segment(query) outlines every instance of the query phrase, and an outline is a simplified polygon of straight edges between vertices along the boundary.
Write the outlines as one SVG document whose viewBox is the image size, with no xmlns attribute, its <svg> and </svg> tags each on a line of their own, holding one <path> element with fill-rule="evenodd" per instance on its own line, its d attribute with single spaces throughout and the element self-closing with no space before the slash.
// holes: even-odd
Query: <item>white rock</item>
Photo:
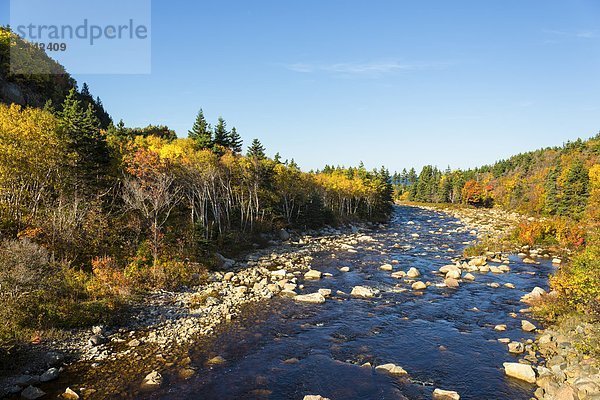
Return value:
<svg viewBox="0 0 600 400">
<path fill-rule="evenodd" d="M 535 372 L 531 366 L 529 365 L 517 363 L 503 363 L 506 375 L 531 383 L 536 383 L 536 377 Z"/>
<path fill-rule="evenodd" d="M 142 383 L 142 387 L 147 388 L 155 388 L 159 387 L 162 383 L 163 379 L 161 374 L 156 371 L 152 371 L 154 372 L 149 373 L 144 379 Z"/>
<path fill-rule="evenodd" d="M 321 279 L 322 272 L 315 270 L 310 270 L 304 274 L 304 278 L 308 280 L 316 280 Z"/>
<path fill-rule="evenodd" d="M 412 267 L 408 270 L 406 276 L 410 278 L 415 278 L 420 276 L 422 274 L 416 268 Z"/>
<path fill-rule="evenodd" d="M 407 373 L 403 368 L 392 363 L 388 363 L 390 364 L 386 364 L 378 366 L 375 369 L 379 371 L 383 371 L 389 373 L 393 375 L 406 375 Z"/>
<path fill-rule="evenodd" d="M 310 293 L 312 294 L 299 295 L 295 296 L 294 299 L 295 301 L 313 304 L 321 304 L 326 302 L 325 297 L 320 293 Z"/>
<path fill-rule="evenodd" d="M 470 273 L 468 273 L 462 278 L 469 281 L 473 281 L 475 280 L 475 276 L 472 274 Z"/>
<path fill-rule="evenodd" d="M 329 297 L 331 295 L 332 291 L 331 289 L 321 288 L 322 289 L 318 289 L 318 293 L 325 297 Z"/>
<path fill-rule="evenodd" d="M 433 393 L 433 399 L 438 400 L 460 400 L 460 396 L 457 392 L 453 391 L 449 391 L 436 388 Z"/>
<path fill-rule="evenodd" d="M 521 322 L 521 326 L 524 331 L 529 332 L 535 331 L 537 329 L 535 325 L 530 322 L 526 320 L 522 320 Z"/>
<path fill-rule="evenodd" d="M 512 342 L 508 344 L 508 349 L 510 353 L 516 354 L 520 354 L 524 352 L 524 347 L 523 343 L 519 342 Z"/>
<path fill-rule="evenodd" d="M 390 264 L 384 264 L 380 266 L 379 269 L 385 271 L 391 271 L 393 270 L 393 266 Z"/>
<path fill-rule="evenodd" d="M 351 294 L 352 296 L 359 297 L 370 298 L 375 296 L 380 293 L 377 289 L 369 288 L 371 287 L 360 286 L 356 286 L 352 289 Z"/>
</svg>

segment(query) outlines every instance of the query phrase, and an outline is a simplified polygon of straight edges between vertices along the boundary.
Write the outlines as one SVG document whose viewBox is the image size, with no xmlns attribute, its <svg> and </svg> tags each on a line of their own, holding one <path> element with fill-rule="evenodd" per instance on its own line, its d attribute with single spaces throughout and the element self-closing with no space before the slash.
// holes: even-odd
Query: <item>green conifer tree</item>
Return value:
<svg viewBox="0 0 600 400">
<path fill-rule="evenodd" d="M 248 157 L 261 160 L 266 158 L 265 149 L 264 147 L 258 139 L 254 139 L 248 149 L 247 153 L 247 157 Z"/>
<path fill-rule="evenodd" d="M 188 137 L 194 140 L 199 149 L 207 149 L 211 148 L 213 144 L 212 137 L 212 132 L 210 124 L 206 120 L 203 113 L 203 109 L 200 109 L 196 117 L 196 119 L 191 130 L 188 131 Z"/>
</svg>

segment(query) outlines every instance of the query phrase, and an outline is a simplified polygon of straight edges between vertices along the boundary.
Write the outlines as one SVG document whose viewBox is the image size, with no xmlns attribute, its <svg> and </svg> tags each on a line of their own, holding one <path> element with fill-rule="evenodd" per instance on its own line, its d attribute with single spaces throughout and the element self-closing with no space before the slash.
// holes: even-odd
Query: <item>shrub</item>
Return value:
<svg viewBox="0 0 600 400">
<path fill-rule="evenodd" d="M 48 264 L 48 253 L 44 248 L 26 239 L 20 240 L 12 240 L 3 242 L 0 248 L 0 295 L 4 301 L 8 297 L 16 299 L 26 295 L 32 291 L 39 289 Z"/>
<path fill-rule="evenodd" d="M 600 300 L 600 246 L 588 246 L 584 251 L 575 256 L 571 262 L 562 266 L 550 282 L 553 289 L 557 291 L 559 298 L 563 300 L 572 307 L 580 311 L 591 313 L 600 308 L 599 304 Z"/>
</svg>

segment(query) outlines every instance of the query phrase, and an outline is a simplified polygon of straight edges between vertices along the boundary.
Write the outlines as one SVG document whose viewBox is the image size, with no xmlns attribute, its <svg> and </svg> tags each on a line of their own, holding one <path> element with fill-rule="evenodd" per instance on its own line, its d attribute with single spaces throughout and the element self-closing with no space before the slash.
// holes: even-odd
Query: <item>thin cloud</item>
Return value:
<svg viewBox="0 0 600 400">
<path fill-rule="evenodd" d="M 448 64 L 416 63 L 403 63 L 395 61 L 373 61 L 371 62 L 351 62 L 324 64 L 310 63 L 301 63 L 285 64 L 284 67 L 291 71 L 301 73 L 316 73 L 320 72 L 345 77 L 361 76 L 372 77 L 377 77 L 398 72 L 442 67 Z"/>
<path fill-rule="evenodd" d="M 542 31 L 543 33 L 557 37 L 571 38 L 590 39 L 594 39 L 600 37 L 599 31 L 589 30 L 579 30 L 575 31 L 559 30 L 553 30 L 547 29 Z"/>
</svg>

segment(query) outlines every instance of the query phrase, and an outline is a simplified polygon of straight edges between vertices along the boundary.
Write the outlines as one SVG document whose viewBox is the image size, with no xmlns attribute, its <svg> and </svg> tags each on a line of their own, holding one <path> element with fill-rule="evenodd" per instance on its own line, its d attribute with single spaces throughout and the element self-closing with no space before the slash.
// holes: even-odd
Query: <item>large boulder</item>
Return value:
<svg viewBox="0 0 600 400">
<path fill-rule="evenodd" d="M 298 295 L 294 297 L 294 300 L 300 302 L 312 304 L 321 304 L 326 302 L 325 297 L 320 293 L 312 293 L 310 294 Z"/>
<path fill-rule="evenodd" d="M 503 363 L 506 375 L 511 377 L 531 383 L 536 383 L 536 378 L 535 372 L 531 365 L 516 363 Z"/>
</svg>

